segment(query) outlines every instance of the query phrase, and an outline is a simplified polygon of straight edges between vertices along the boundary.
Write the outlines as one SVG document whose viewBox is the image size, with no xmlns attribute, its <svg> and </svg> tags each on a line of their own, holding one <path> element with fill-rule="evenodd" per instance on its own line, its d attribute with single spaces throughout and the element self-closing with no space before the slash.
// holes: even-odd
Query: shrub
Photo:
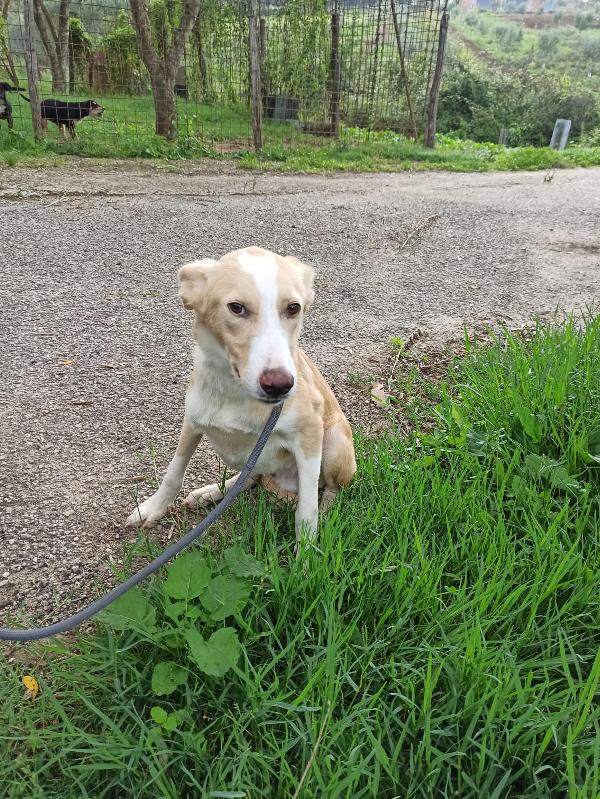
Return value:
<svg viewBox="0 0 600 799">
<path fill-rule="evenodd" d="M 600 147 L 600 128 L 598 128 L 589 131 L 582 135 L 580 143 L 584 146 L 589 147 Z"/>
<path fill-rule="evenodd" d="M 581 52 L 584 59 L 596 63 L 600 63 L 600 36 L 597 36 L 591 33 L 587 33 L 581 36 Z"/>
<path fill-rule="evenodd" d="M 549 55 L 556 52 L 562 38 L 562 34 L 558 30 L 546 29 L 540 32 L 538 43 L 539 48 L 542 53 Z"/>
<path fill-rule="evenodd" d="M 579 13 L 575 15 L 574 23 L 576 28 L 583 30 L 588 28 L 592 25 L 594 18 L 592 12 L 588 12 L 584 13 Z"/>
<path fill-rule="evenodd" d="M 496 27 L 494 31 L 494 34 L 500 45 L 505 49 L 509 50 L 519 45 L 523 39 L 523 28 L 510 24 L 503 24 Z"/>
<path fill-rule="evenodd" d="M 557 117 L 572 119 L 572 137 L 577 138 L 583 130 L 592 130 L 600 126 L 600 112 L 596 94 L 592 89 L 578 85 L 570 79 L 553 75 L 533 75 L 526 70 L 515 72 L 508 76 L 501 73 L 492 74 L 470 61 L 458 61 L 451 58 L 448 64 L 439 100 L 438 128 L 441 133 L 455 133 L 461 137 L 482 141 L 497 141 L 500 128 L 511 128 L 511 144 L 516 145 L 548 146 Z"/>
<path fill-rule="evenodd" d="M 121 10 L 117 16 L 113 29 L 103 36 L 99 43 L 99 50 L 106 54 L 109 81 L 111 90 L 131 94 L 135 94 L 146 89 L 145 70 L 139 55 L 136 32 L 130 22 L 127 11 Z"/>
</svg>

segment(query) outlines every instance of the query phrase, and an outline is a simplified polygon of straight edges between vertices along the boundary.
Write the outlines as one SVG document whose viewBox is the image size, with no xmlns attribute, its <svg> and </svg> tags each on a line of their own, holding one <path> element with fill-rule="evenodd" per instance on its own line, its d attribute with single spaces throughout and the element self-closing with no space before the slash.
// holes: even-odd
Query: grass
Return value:
<svg viewBox="0 0 600 799">
<path fill-rule="evenodd" d="M 103 119 L 87 119 L 77 126 L 78 141 L 61 141 L 57 127 L 50 124 L 47 137 L 44 142 L 34 144 L 29 106 L 18 94 L 11 94 L 14 117 L 14 131 L 12 136 L 4 124 L 0 128 L 0 151 L 19 152 L 26 156 L 63 155 L 73 154 L 90 157 L 121 157 L 166 158 L 199 157 L 217 154 L 219 146 L 225 142 L 232 143 L 239 148 L 247 148 L 251 140 L 251 122 L 249 110 L 241 107 L 209 106 L 177 99 L 179 135 L 177 143 L 169 143 L 154 133 L 154 105 L 151 96 L 127 97 L 97 97 L 105 108 Z M 279 142 L 282 137 L 281 126 L 265 124 L 270 138 Z M 74 101 L 86 98 L 73 95 L 70 99 Z M 43 96 L 52 96 L 47 86 Z"/>
<path fill-rule="evenodd" d="M 20 649 L 21 667 L 3 660 L 0 677 L 0 784 L 9 799 L 260 797 L 507 797 L 596 797 L 600 789 L 600 609 L 600 316 L 583 325 L 537 326 L 528 337 L 504 335 L 490 346 L 474 348 L 451 368 L 447 382 L 439 388 L 435 430 L 406 439 L 358 440 L 359 476 L 322 526 L 317 547 L 302 564 L 292 558 L 293 520 L 291 508 L 272 505 L 260 491 L 237 501 L 219 531 L 237 530 L 235 555 L 218 544 L 186 557 L 99 623 L 96 631 L 68 641 Z M 23 699 L 22 672 L 34 673 L 42 687 L 37 701 Z M 199 639 L 226 628 L 221 655 Z M 215 574 L 223 587 L 221 604 L 215 601 Z M 219 661 L 226 675 L 210 676 Z"/>
<path fill-rule="evenodd" d="M 301 145 L 290 148 L 276 145 L 267 145 L 261 153 L 247 152 L 240 155 L 239 162 L 241 166 L 251 169 L 269 169 L 282 172 L 301 172 L 312 173 L 345 171 L 368 172 L 392 172 L 409 170 L 420 171 L 440 170 L 458 172 L 481 172 L 497 170 L 506 171 L 555 169 L 579 166 L 600 166 L 600 147 L 585 147 L 573 146 L 561 152 L 546 148 L 527 147 L 511 148 L 500 145 L 461 141 L 449 136 L 439 135 L 437 147 L 432 150 L 396 135 L 390 133 L 383 135 L 373 134 L 370 141 L 359 144 L 339 144 L 318 148 L 313 146 Z"/>
<path fill-rule="evenodd" d="M 551 149 L 530 147 L 514 148 L 459 140 L 439 134 L 436 148 L 431 150 L 392 132 L 368 132 L 352 128 L 345 129 L 340 142 L 332 143 L 300 132 L 288 124 L 265 121 L 264 131 L 267 144 L 259 154 L 250 148 L 251 125 L 249 111 L 244 108 L 201 105 L 178 100 L 179 116 L 179 135 L 176 142 L 168 142 L 153 133 L 154 117 L 152 100 L 148 97 L 124 98 L 100 98 L 106 110 L 102 120 L 85 120 L 77 126 L 79 140 L 64 142 L 59 138 L 58 129 L 50 125 L 47 139 L 39 143 L 33 141 L 27 102 L 14 95 L 15 128 L 11 133 L 4 124 L 0 124 L 0 164 L 10 167 L 29 164 L 56 165 L 75 155 L 87 158 L 137 158 L 180 161 L 188 159 L 231 157 L 243 168 L 308 173 L 355 171 L 366 172 L 417 170 L 475 171 L 541 169 L 600 165 L 600 147 L 572 146 L 560 153 Z"/>
</svg>

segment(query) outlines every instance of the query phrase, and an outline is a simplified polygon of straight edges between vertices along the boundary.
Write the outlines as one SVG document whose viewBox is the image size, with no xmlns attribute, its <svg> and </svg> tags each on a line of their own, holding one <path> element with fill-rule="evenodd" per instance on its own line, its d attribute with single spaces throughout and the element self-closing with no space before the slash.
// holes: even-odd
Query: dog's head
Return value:
<svg viewBox="0 0 600 799">
<path fill-rule="evenodd" d="M 313 301 L 314 270 L 293 257 L 283 257 L 262 249 L 252 247 L 230 253 L 218 261 L 207 259 L 188 264 L 179 270 L 179 291 L 184 307 L 196 312 L 196 335 L 200 345 L 227 359 L 233 373 L 253 398 L 269 403 L 280 401 L 293 393 L 296 380 L 296 353 L 303 317 Z"/>
<path fill-rule="evenodd" d="M 105 109 L 100 104 L 93 100 L 89 100 L 86 104 L 87 107 L 89 107 L 89 117 L 101 117 Z"/>
</svg>

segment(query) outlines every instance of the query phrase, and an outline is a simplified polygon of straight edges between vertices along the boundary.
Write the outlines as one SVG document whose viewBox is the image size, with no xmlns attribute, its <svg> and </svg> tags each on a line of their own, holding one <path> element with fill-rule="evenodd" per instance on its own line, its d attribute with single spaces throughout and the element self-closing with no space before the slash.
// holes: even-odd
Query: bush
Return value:
<svg viewBox="0 0 600 799">
<path fill-rule="evenodd" d="M 577 139 L 583 130 L 592 129 L 600 125 L 600 113 L 596 93 L 592 90 L 583 86 L 577 86 L 571 79 L 552 76 L 540 76 L 530 81 L 529 90 L 526 97 L 527 101 L 524 110 L 524 120 L 523 130 L 524 142 L 542 146 L 548 144 L 557 118 L 572 119 L 571 136 Z"/>
<path fill-rule="evenodd" d="M 130 22 L 127 11 L 121 10 L 115 20 L 113 29 L 106 34 L 99 42 L 99 51 L 105 54 L 107 60 L 108 76 L 111 91 L 130 94 L 135 94 L 145 89 L 145 70 L 139 55 L 136 32 Z"/>
<path fill-rule="evenodd" d="M 600 147 L 600 128 L 597 128 L 582 135 L 580 143 L 584 146 L 589 147 Z"/>
<path fill-rule="evenodd" d="M 539 48 L 542 53 L 549 55 L 553 53 L 557 50 L 562 38 L 562 34 L 558 30 L 546 29 L 540 32 L 538 43 Z"/>
<path fill-rule="evenodd" d="M 597 36 L 591 33 L 587 33 L 581 36 L 581 52 L 584 59 L 596 63 L 596 64 L 600 62 L 600 36 Z"/>
<path fill-rule="evenodd" d="M 588 28 L 592 25 L 594 18 L 593 14 L 590 11 L 585 13 L 579 13 L 575 15 L 574 23 L 576 28 L 583 30 Z"/>
<path fill-rule="evenodd" d="M 501 73 L 492 74 L 470 61 L 460 61 L 451 58 L 448 64 L 439 100 L 438 129 L 441 133 L 454 133 L 461 137 L 481 141 L 497 141 L 501 128 L 511 128 L 511 145 L 524 145 L 547 146 L 557 118 L 572 119 L 572 137 L 577 138 L 583 130 L 592 130 L 600 126 L 600 110 L 595 92 L 568 79 L 550 75 L 532 75 L 527 71 L 515 72 L 508 76 Z"/>
<path fill-rule="evenodd" d="M 494 34 L 500 45 L 505 49 L 509 50 L 519 45 L 523 39 L 523 29 L 512 24 L 503 24 L 496 27 L 494 31 Z"/>
</svg>

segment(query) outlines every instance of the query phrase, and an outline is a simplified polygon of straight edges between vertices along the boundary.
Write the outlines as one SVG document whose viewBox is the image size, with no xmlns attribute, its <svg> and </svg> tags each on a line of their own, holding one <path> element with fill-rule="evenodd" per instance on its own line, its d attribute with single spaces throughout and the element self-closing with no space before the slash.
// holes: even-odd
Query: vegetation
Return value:
<svg viewBox="0 0 600 799">
<path fill-rule="evenodd" d="M 238 500 L 220 527 L 215 545 L 185 553 L 142 590 L 132 591 L 98 621 L 97 629 L 74 639 L 21 648 L 17 662 L 0 664 L 0 782 L 10 799 L 71 799 L 117 797 L 326 797 L 459 796 L 463 799 L 558 796 L 594 797 L 600 789 L 600 614 L 597 600 L 600 584 L 600 318 L 589 318 L 584 325 L 538 326 L 526 336 L 502 335 L 492 346 L 476 347 L 467 341 L 468 355 L 453 365 L 445 384 L 421 392 L 428 400 L 411 405 L 424 429 L 404 441 L 391 434 L 380 441 L 358 437 L 359 476 L 321 527 L 318 547 L 299 562 L 293 556 L 293 511 L 257 491 Z M 407 363 L 386 399 L 391 418 L 420 388 Z M 24 674 L 35 676 L 42 690 L 33 701 L 22 685 Z M 151 545 L 140 540 L 130 557 L 146 554 Z"/>
<path fill-rule="evenodd" d="M 107 109 L 102 120 L 86 120 L 78 126 L 79 140 L 63 142 L 54 130 L 43 143 L 34 143 L 28 131 L 27 105 L 22 102 L 21 113 L 16 115 L 14 132 L 0 129 L 0 163 L 9 166 L 31 163 L 48 164 L 72 154 L 92 158 L 131 157 L 180 161 L 203 157 L 232 158 L 243 168 L 297 172 L 426 170 L 475 171 L 531 169 L 535 170 L 574 167 L 600 166 L 600 140 L 590 138 L 587 146 L 573 145 L 563 152 L 533 147 L 512 148 L 457 139 L 439 134 L 435 150 L 429 150 L 395 133 L 383 132 L 369 134 L 357 129 L 344 129 L 341 142 L 325 146 L 314 137 L 300 134 L 290 141 L 287 126 L 275 123 L 266 123 L 268 144 L 261 153 L 254 152 L 248 139 L 250 127 L 249 112 L 242 108 L 228 109 L 179 101 L 180 125 L 186 125 L 175 142 L 168 142 L 153 132 L 152 100 L 146 97 L 146 115 L 140 114 L 139 98 L 133 101 L 117 98 L 104 101 Z"/>
<path fill-rule="evenodd" d="M 176 134 L 176 118 L 177 114 L 175 92 L 177 73 L 183 57 L 186 45 L 199 15 L 201 0 L 182 0 L 178 8 L 176 4 L 155 0 L 150 12 L 143 0 L 130 0 L 132 24 L 136 32 L 136 37 L 140 56 L 147 70 L 152 88 L 155 110 L 155 126 L 156 134 L 162 136 L 169 141 L 174 139 Z M 153 14 L 154 26 L 149 16 Z"/>
<path fill-rule="evenodd" d="M 451 45 L 445 78 L 440 99 L 438 129 L 480 141 L 497 141 L 501 128 L 510 129 L 510 142 L 515 145 L 548 145 L 556 118 L 572 119 L 572 138 L 577 140 L 600 127 L 600 29 L 580 30 L 573 26 L 559 25 L 535 30 L 522 27 L 518 22 L 508 21 L 501 15 L 471 13 L 464 15 L 455 15 L 452 19 Z"/>
<path fill-rule="evenodd" d="M 401 137 L 410 129 L 403 80 L 399 77 L 398 42 L 404 47 L 414 112 L 421 123 L 426 101 L 429 42 L 435 39 L 429 16 L 415 7 L 409 21 L 401 21 L 397 40 L 392 18 L 360 6 L 345 15 L 339 54 L 342 62 L 342 141 L 317 152 L 330 130 L 331 21 L 322 0 L 290 0 L 264 13 L 262 35 L 267 44 L 261 71 L 265 93 L 290 99 L 299 119 L 277 123 L 265 120 L 265 151 L 259 155 L 247 153 L 250 137 L 247 19 L 236 0 L 205 0 L 198 11 L 198 0 L 176 3 L 154 0 L 147 7 L 134 2 L 132 15 L 122 0 L 110 6 L 99 3 L 101 18 L 82 0 L 36 0 L 42 41 L 52 70 L 52 89 L 45 68 L 41 96 L 48 96 L 69 77 L 70 96 L 74 100 L 92 95 L 108 108 L 102 123 L 80 125 L 81 142 L 58 146 L 53 135 L 41 149 L 0 132 L 0 147 L 6 161 L 17 161 L 21 155 L 48 152 L 103 156 L 196 157 L 224 149 L 240 158 L 242 165 L 287 169 L 378 169 L 430 168 L 475 169 L 595 164 L 600 126 L 600 32 L 594 17 L 550 15 L 553 24 L 534 30 L 501 14 L 453 12 L 446 69 L 439 104 L 440 153 L 431 156 Z M 481 150 L 474 153 L 472 142 L 498 142 L 501 129 L 506 129 L 512 148 L 547 146 L 557 117 L 572 119 L 571 138 L 584 149 L 558 156 L 545 152 Z M 24 66 L 10 54 L 21 49 L 6 0 L 0 25 L 0 65 L 8 75 Z M 28 108 L 16 100 L 16 131 L 22 136 L 31 136 Z M 66 10 L 70 10 L 68 33 L 70 58 L 64 63 L 62 24 Z M 445 136 L 464 139 L 464 145 L 447 147 Z M 175 85 L 187 101 L 174 97 Z M 157 141 L 156 132 L 172 142 Z M 58 13 L 61 25 L 50 25 Z M 188 40 L 182 64 L 182 44 Z"/>
</svg>

